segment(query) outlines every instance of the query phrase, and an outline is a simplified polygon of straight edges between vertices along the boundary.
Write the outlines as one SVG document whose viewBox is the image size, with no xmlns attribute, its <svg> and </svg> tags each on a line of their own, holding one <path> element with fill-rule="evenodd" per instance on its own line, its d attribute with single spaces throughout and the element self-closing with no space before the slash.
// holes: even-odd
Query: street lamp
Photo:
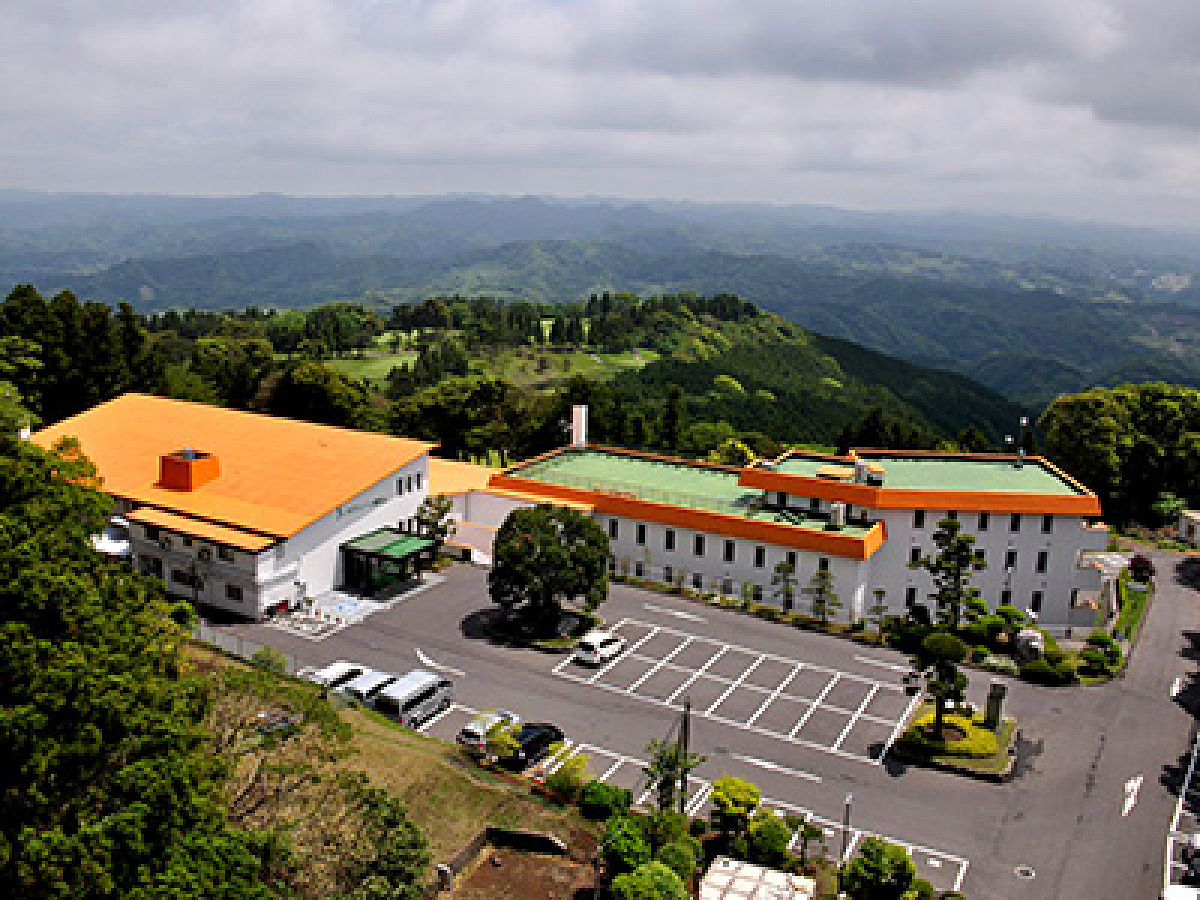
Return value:
<svg viewBox="0 0 1200 900">
<path fill-rule="evenodd" d="M 846 793 L 844 800 L 844 809 L 842 835 L 842 842 L 838 873 L 838 884 L 840 893 L 843 886 L 843 879 L 846 863 L 846 858 L 848 846 L 848 836 L 850 825 L 850 818 L 853 799 L 852 793 Z"/>
</svg>

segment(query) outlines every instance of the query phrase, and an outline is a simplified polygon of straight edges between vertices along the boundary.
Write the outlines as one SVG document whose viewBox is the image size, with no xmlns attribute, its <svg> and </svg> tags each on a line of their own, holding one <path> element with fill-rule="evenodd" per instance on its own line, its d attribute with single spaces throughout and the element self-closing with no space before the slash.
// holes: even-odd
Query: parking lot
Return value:
<svg viewBox="0 0 1200 900">
<path fill-rule="evenodd" d="M 919 699 L 908 695 L 898 681 L 886 682 L 677 630 L 625 617 L 610 629 L 628 642 L 623 654 L 592 670 L 566 658 L 552 669 L 554 675 L 681 711 L 688 701 L 694 715 L 844 758 L 869 763 L 879 763 Z"/>
<path fill-rule="evenodd" d="M 545 761 L 527 774 L 544 779 L 573 754 L 582 754 L 587 757 L 589 777 L 632 791 L 635 806 L 646 808 L 653 803 L 653 796 L 644 774 L 645 760 L 585 742 L 575 742 L 569 735 L 565 750 L 559 757 Z M 970 865 L 966 859 L 883 835 L 889 841 L 908 849 L 917 868 L 919 877 L 927 879 L 940 891 L 960 889 Z M 803 807 L 786 801 L 764 798 L 761 804 L 783 816 L 799 816 L 822 829 L 822 839 L 809 846 L 810 853 L 820 853 L 818 844 L 824 844 L 827 854 L 836 857 L 842 850 L 843 828 L 841 823 L 822 817 Z M 451 707 L 422 724 L 419 730 L 444 740 L 453 740 L 459 730 L 479 711 L 455 702 Z M 712 809 L 710 798 L 712 785 L 708 780 L 690 777 L 685 805 L 686 812 L 693 817 L 707 817 Z M 860 839 L 873 833 L 852 827 L 845 831 L 847 858 L 853 857 Z M 791 849 L 798 852 L 799 838 L 792 840 Z"/>
</svg>

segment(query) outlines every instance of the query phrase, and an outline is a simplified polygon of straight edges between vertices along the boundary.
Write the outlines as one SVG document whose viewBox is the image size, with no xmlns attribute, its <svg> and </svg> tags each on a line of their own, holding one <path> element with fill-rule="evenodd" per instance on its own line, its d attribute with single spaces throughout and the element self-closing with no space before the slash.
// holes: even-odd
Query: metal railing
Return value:
<svg viewBox="0 0 1200 900">
<path fill-rule="evenodd" d="M 256 653 L 264 648 L 272 650 L 281 655 L 285 661 L 285 673 L 292 676 L 302 667 L 295 656 L 279 650 L 268 644 L 262 643 L 212 627 L 200 620 L 193 629 L 192 635 L 196 639 L 252 662 Z"/>
</svg>

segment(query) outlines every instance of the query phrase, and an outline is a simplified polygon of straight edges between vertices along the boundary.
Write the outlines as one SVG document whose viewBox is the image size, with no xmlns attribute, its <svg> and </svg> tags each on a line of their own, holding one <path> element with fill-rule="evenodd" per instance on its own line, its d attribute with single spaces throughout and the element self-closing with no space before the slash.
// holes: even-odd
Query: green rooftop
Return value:
<svg viewBox="0 0 1200 900">
<path fill-rule="evenodd" d="M 998 492 L 1067 495 L 1078 495 L 1082 492 L 1040 462 L 1030 461 L 1019 467 L 1009 460 L 968 459 L 936 456 L 916 457 L 873 455 L 862 454 L 863 460 L 882 465 L 885 471 L 883 484 L 885 488 L 895 488 L 973 492 Z M 796 456 L 786 458 L 772 468 L 780 473 L 813 477 L 818 469 L 830 463 L 825 460 Z"/>
<path fill-rule="evenodd" d="M 511 470 L 510 475 L 535 481 L 600 492 L 622 494 L 636 499 L 781 523 L 816 530 L 823 530 L 826 522 L 819 517 L 781 514 L 769 509 L 759 509 L 756 504 L 763 492 L 738 485 L 739 473 L 719 470 L 681 460 L 664 460 L 586 449 L 569 448 L 545 459 Z M 866 534 L 868 529 L 848 524 L 841 532 L 858 536 Z"/>
<path fill-rule="evenodd" d="M 369 554 L 397 559 L 402 559 L 433 547 L 434 542 L 427 538 L 407 534 L 385 527 L 353 539 L 345 544 L 344 548 Z"/>
</svg>

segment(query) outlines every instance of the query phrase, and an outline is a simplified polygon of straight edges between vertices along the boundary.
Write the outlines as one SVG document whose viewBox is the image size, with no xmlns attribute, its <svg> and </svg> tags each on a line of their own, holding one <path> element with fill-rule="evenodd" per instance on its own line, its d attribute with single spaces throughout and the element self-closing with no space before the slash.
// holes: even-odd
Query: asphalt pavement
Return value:
<svg viewBox="0 0 1200 900">
<path fill-rule="evenodd" d="M 895 764 L 881 756 L 911 706 L 900 682 L 907 660 L 899 654 L 615 584 L 601 613 L 632 645 L 616 664 L 591 671 L 551 654 L 492 643 L 484 623 L 490 610 L 484 571 L 467 565 L 450 568 L 443 583 L 316 642 L 269 625 L 237 624 L 220 627 L 292 653 L 304 664 L 323 664 L 342 657 L 400 673 L 414 667 L 440 667 L 454 679 L 461 710 L 432 726 L 440 737 L 471 709 L 512 708 L 529 721 L 554 721 L 590 758 L 589 772 L 632 787 L 650 740 L 667 736 L 685 699 L 691 700 L 693 747 L 707 759 L 697 773 L 693 812 L 704 813 L 704 786 L 725 773 L 752 780 L 782 811 L 813 812 L 826 826 L 830 854 L 840 852 L 847 795 L 851 795 L 849 842 L 863 833 L 878 833 L 911 846 L 922 875 L 944 890 L 958 883 L 970 898 L 1156 898 L 1161 887 L 1166 837 L 1200 699 L 1192 639 L 1200 640 L 1200 606 L 1196 590 L 1175 580 L 1176 555 L 1159 555 L 1156 597 L 1124 679 L 1096 688 L 1043 689 L 1009 680 L 1008 713 L 1018 717 L 1022 734 L 1017 778 L 1002 786 Z M 971 671 L 970 698 L 981 704 L 993 676 Z"/>
</svg>

